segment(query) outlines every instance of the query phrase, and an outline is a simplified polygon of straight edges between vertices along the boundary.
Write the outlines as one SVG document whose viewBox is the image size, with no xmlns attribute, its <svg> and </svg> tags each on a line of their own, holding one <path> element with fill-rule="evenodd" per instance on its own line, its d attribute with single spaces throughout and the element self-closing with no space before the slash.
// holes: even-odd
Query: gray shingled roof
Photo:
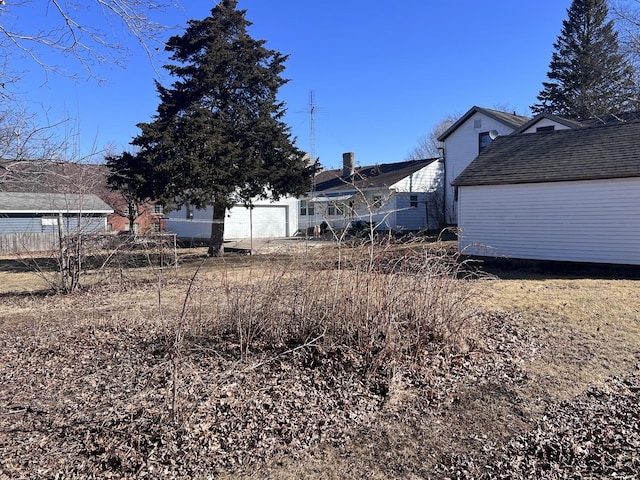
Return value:
<svg viewBox="0 0 640 480">
<path fill-rule="evenodd" d="M 488 185 L 568 181 L 634 177 L 640 177 L 640 122 L 635 122 L 611 124 L 602 126 L 498 137 L 451 183 L 456 186 Z"/>
<path fill-rule="evenodd" d="M 353 177 L 347 178 L 343 178 L 341 169 L 327 170 L 319 173 L 315 178 L 315 186 L 314 191 L 327 193 L 379 187 L 388 187 L 407 177 L 425 167 L 438 160 L 438 158 L 415 160 L 409 161 L 360 167 L 356 167 Z"/>
<path fill-rule="evenodd" d="M 29 193 L 11 192 L 0 192 L 0 213 L 28 213 L 32 214 L 55 213 L 89 213 L 108 214 L 113 213 L 113 209 L 95 195 L 91 194 L 80 195 L 76 194 Z"/>
<path fill-rule="evenodd" d="M 501 111 L 475 106 L 469 110 L 445 131 L 438 137 L 438 141 L 443 141 L 465 122 L 475 113 L 481 113 L 514 129 L 516 129 L 530 120 L 528 117 L 526 117 Z"/>
</svg>

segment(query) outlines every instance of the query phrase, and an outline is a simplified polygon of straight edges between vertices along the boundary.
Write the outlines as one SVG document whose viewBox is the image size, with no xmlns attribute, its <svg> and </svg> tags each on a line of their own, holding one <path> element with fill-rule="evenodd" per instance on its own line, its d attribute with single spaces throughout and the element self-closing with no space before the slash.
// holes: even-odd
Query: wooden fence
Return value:
<svg viewBox="0 0 640 480">
<path fill-rule="evenodd" d="M 39 252 L 56 250 L 59 246 L 57 233 L 15 233 L 11 234 L 0 235 L 0 254 L 22 254 L 26 252 Z"/>
<path fill-rule="evenodd" d="M 110 233 L 92 233 L 90 234 L 79 234 L 65 235 L 63 239 L 65 247 L 75 249 L 74 245 L 81 241 L 84 254 L 94 253 L 100 251 L 135 251 L 170 252 L 176 258 L 176 234 L 115 235 Z M 58 233 L 15 233 L 0 235 L 0 255 L 21 254 L 41 252 L 59 252 L 60 245 Z"/>
</svg>

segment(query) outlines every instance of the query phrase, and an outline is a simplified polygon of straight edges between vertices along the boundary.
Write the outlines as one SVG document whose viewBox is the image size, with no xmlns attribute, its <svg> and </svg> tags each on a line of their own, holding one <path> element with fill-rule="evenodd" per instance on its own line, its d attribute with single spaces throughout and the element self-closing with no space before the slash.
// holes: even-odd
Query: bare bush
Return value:
<svg viewBox="0 0 640 480">
<path fill-rule="evenodd" d="M 313 343 L 315 353 L 347 348 L 362 358 L 366 374 L 371 375 L 391 365 L 408 365 L 419 360 L 425 349 L 438 349 L 448 352 L 466 351 L 476 342 L 473 312 L 469 304 L 473 284 L 460 276 L 460 265 L 456 258 L 421 247 L 401 250 L 381 249 L 372 264 L 370 246 L 351 248 L 342 268 L 326 268 L 326 258 L 301 259 L 298 264 L 276 264 L 266 268 L 242 272 L 241 276 L 223 275 L 218 286 L 207 294 L 215 297 L 204 300 L 200 296 L 191 300 L 198 305 L 192 326 L 197 336 L 215 333 L 232 339 L 239 346 L 242 359 L 250 358 L 250 351 L 303 345 L 311 339 L 322 339 Z"/>
</svg>

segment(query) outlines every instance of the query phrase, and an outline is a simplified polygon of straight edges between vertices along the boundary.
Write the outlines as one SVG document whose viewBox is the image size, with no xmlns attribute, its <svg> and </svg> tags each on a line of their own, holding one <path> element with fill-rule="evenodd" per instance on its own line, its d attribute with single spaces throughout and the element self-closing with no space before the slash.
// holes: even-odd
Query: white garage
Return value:
<svg viewBox="0 0 640 480">
<path fill-rule="evenodd" d="M 640 265 L 640 121 L 595 127 L 499 137 L 452 182 L 458 190 L 459 248 L 462 253 L 483 256 L 546 260 Z"/>
<path fill-rule="evenodd" d="M 255 202 L 252 211 L 239 204 L 226 212 L 224 236 L 225 240 L 249 238 L 279 238 L 292 236 L 296 232 L 298 224 L 297 220 L 298 200 L 294 198 L 288 198 L 275 202 L 265 201 Z M 175 233 L 180 240 L 207 240 L 211 236 L 212 213 L 212 206 L 201 210 L 184 207 L 169 214 L 166 221 L 166 230 Z"/>
</svg>

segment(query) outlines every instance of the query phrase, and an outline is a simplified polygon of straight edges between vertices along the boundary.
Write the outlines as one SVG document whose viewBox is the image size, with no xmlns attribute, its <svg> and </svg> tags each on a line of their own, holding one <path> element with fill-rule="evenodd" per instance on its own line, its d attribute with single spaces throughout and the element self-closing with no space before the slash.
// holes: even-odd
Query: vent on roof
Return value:
<svg viewBox="0 0 640 480">
<path fill-rule="evenodd" d="M 474 119 L 474 128 L 477 129 L 482 127 L 482 124 L 481 119 Z"/>
</svg>

